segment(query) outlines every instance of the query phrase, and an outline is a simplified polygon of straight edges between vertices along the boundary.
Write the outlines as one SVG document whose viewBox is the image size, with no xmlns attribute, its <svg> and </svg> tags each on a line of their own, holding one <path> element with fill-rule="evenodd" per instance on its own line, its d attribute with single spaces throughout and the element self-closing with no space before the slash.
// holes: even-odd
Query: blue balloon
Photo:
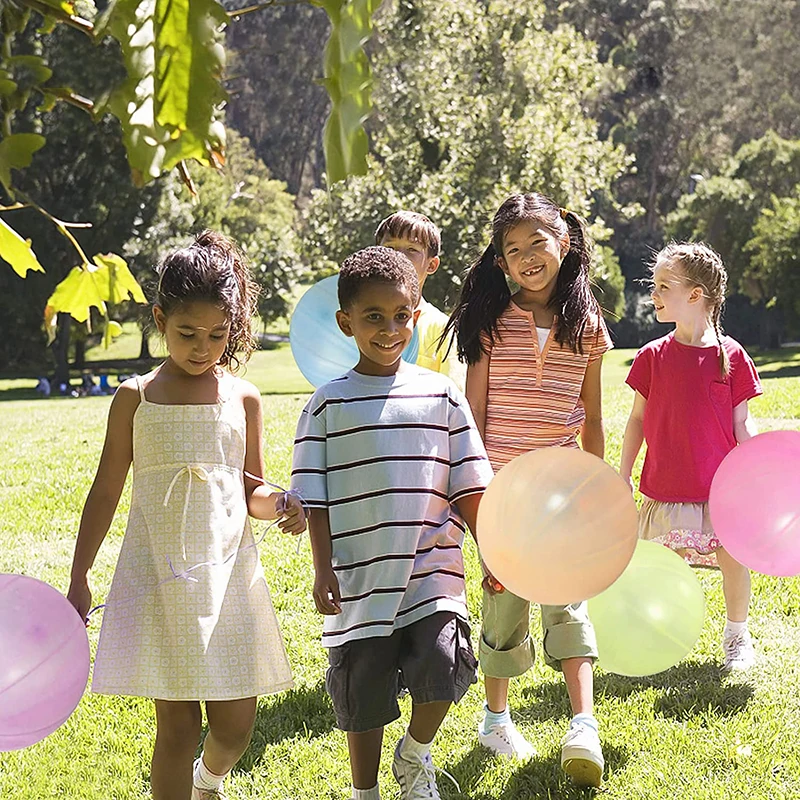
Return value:
<svg viewBox="0 0 800 800">
<path fill-rule="evenodd" d="M 337 291 L 339 275 L 334 275 L 317 282 L 302 296 L 295 309 L 290 322 L 290 343 L 293 356 L 300 371 L 311 384 L 318 387 L 342 375 L 357 365 L 359 358 L 359 352 L 353 338 L 345 336 L 339 328 L 335 316 L 339 306 Z M 419 337 L 416 329 L 401 357 L 408 363 L 416 363 L 419 349 Z"/>
</svg>

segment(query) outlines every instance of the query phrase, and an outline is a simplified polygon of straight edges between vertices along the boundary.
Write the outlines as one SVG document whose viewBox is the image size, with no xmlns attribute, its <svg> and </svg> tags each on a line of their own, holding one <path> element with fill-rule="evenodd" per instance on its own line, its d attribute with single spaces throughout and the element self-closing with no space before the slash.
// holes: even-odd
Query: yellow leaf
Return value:
<svg viewBox="0 0 800 800">
<path fill-rule="evenodd" d="M 46 305 L 53 309 L 53 313 L 61 312 L 68 313 L 78 322 L 85 322 L 89 320 L 91 306 L 97 307 L 104 315 L 106 311 L 105 300 L 97 284 L 97 277 L 102 271 L 91 272 L 77 265 L 70 272 L 67 277 L 58 284 L 55 290 L 48 300 Z"/>
<path fill-rule="evenodd" d="M 30 240 L 24 239 L 0 218 L 0 256 L 9 263 L 16 273 L 22 277 L 26 277 L 28 271 L 38 271 L 45 272 L 38 260 L 31 247 Z"/>
<path fill-rule="evenodd" d="M 122 333 L 122 327 L 119 322 L 112 320 L 107 320 L 105 327 L 103 340 L 104 342 L 104 347 L 107 349 L 110 345 L 113 339 Z"/>
<path fill-rule="evenodd" d="M 98 268 L 95 274 L 97 285 L 104 299 L 111 304 L 116 304 L 132 298 L 137 303 L 145 304 L 147 301 L 141 288 L 130 271 L 124 259 L 113 253 L 97 254 L 91 259 Z"/>
</svg>

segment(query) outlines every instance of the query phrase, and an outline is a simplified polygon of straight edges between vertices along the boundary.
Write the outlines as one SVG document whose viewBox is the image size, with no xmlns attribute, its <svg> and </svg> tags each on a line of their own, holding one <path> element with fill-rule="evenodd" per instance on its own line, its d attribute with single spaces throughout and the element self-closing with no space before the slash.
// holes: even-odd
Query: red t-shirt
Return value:
<svg viewBox="0 0 800 800">
<path fill-rule="evenodd" d="M 721 340 L 730 360 L 730 372 L 724 380 L 720 373 L 719 346 L 697 347 L 683 344 L 676 340 L 673 332 L 642 347 L 634 359 L 626 383 L 647 400 L 644 418 L 644 432 L 647 448 L 640 486 L 641 493 L 661 502 L 707 502 L 712 479 L 722 460 L 736 445 L 733 426 L 733 409 L 742 402 L 761 394 L 762 388 L 755 366 L 745 350 L 732 338 L 725 336 Z"/>
</svg>

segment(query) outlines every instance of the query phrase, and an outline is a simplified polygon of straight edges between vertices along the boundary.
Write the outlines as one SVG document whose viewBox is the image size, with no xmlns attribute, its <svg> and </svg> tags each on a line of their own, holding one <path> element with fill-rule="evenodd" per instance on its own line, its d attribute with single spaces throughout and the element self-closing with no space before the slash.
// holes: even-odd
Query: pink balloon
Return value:
<svg viewBox="0 0 800 800">
<path fill-rule="evenodd" d="M 598 457 L 576 448 L 550 447 L 532 451 L 513 459 L 498 472 L 490 483 L 479 505 L 477 529 L 480 552 L 488 568 L 502 585 L 520 597 L 542 604 L 565 605 L 585 600 L 603 591 L 619 577 L 631 559 L 637 542 L 637 511 L 629 488 L 616 471 Z"/>
<path fill-rule="evenodd" d="M 800 431 L 774 431 L 758 435 L 738 446 L 727 455 L 714 476 L 710 490 L 709 507 L 715 533 L 726 550 L 738 561 L 752 570 L 775 576 L 791 576 L 800 574 Z"/>
<path fill-rule="evenodd" d="M 41 581 L 21 575 L 0 574 L 0 751 L 21 749 L 39 741 L 61 726 L 75 709 L 86 687 L 90 662 L 89 645 L 84 623 L 72 605 L 56 589 Z"/>
</svg>

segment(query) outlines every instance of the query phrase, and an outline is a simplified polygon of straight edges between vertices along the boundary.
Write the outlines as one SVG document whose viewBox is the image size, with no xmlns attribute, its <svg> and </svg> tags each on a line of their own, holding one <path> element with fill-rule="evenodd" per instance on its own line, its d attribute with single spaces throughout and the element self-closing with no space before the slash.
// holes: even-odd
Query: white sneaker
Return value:
<svg viewBox="0 0 800 800">
<path fill-rule="evenodd" d="M 598 733 L 588 725 L 578 723 L 571 725 L 561 742 L 561 766 L 576 784 L 583 786 L 600 787 L 604 766 L 604 760 Z"/>
<path fill-rule="evenodd" d="M 482 722 L 478 727 L 479 743 L 496 754 L 515 759 L 526 760 L 534 756 L 536 752 L 534 748 L 517 729 L 510 719 L 506 722 L 497 723 L 488 727 L 488 732 L 484 733 L 484 726 Z"/>
<path fill-rule="evenodd" d="M 740 671 L 749 669 L 755 664 L 755 652 L 751 636 L 748 630 L 746 630 L 724 639 L 722 646 L 724 655 L 723 666 L 723 670 L 728 671 Z"/>
<path fill-rule="evenodd" d="M 215 790 L 203 789 L 193 786 L 192 791 L 191 800 L 226 800 L 226 796 L 219 790 Z"/>
<path fill-rule="evenodd" d="M 191 798 L 191 800 L 226 800 L 226 796 L 222 792 L 221 788 L 214 790 L 199 788 L 193 784 Z M 200 759 L 196 759 L 193 765 L 193 775 L 194 775 Z"/>
<path fill-rule="evenodd" d="M 400 749 L 403 739 L 401 739 L 396 746 L 392 768 L 392 772 L 400 787 L 400 800 L 441 800 L 436 783 L 436 771 L 429 752 L 422 758 L 412 756 L 408 758 L 400 755 Z M 453 777 L 445 771 L 441 770 L 454 784 L 460 793 L 460 787 Z"/>
</svg>

